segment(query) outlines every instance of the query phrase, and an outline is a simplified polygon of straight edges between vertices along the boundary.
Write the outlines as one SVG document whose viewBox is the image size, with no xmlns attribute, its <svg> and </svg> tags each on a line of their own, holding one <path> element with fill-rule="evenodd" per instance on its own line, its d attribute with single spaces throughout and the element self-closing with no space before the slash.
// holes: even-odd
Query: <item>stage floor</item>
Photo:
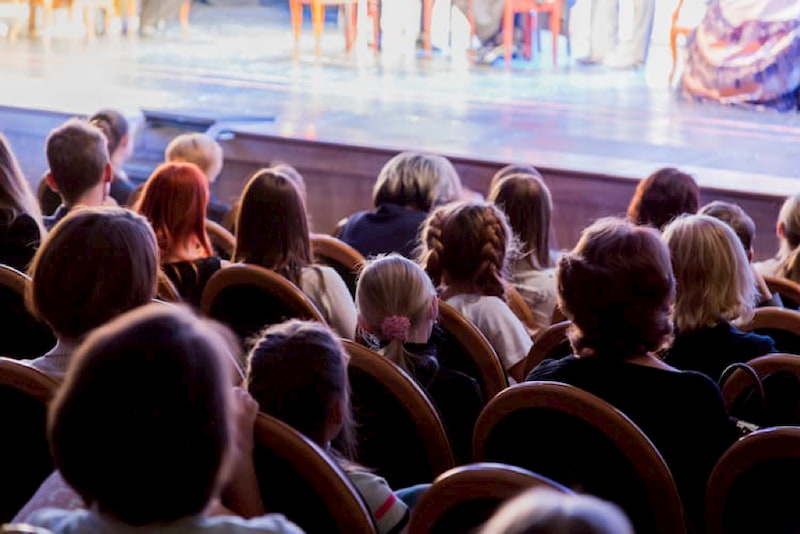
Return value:
<svg viewBox="0 0 800 534">
<path fill-rule="evenodd" d="M 287 10 L 282 6 L 265 7 L 250 5 L 218 7 L 193 4 L 190 32 L 183 34 L 172 26 L 164 34 L 148 38 L 103 38 L 88 43 L 79 37 L 23 38 L 15 42 L 0 41 L 0 105 L 85 113 L 107 105 L 133 111 L 148 108 L 222 119 L 240 129 L 267 134 L 397 149 L 415 149 L 495 161 L 526 162 L 545 167 L 637 178 L 665 165 L 677 166 L 695 173 L 702 185 L 774 195 L 791 193 L 800 174 L 800 115 L 708 106 L 685 101 L 665 83 L 670 62 L 666 46 L 654 44 L 646 70 L 626 71 L 580 66 L 562 50 L 560 65 L 553 69 L 545 33 L 543 54 L 532 62 L 517 59 L 511 68 L 470 64 L 463 53 L 437 54 L 431 59 L 403 53 L 377 56 L 365 49 L 345 55 L 342 32 L 332 27 L 324 34 L 322 56 L 314 57 L 310 27 L 305 29 L 298 56 L 294 54 Z"/>
</svg>

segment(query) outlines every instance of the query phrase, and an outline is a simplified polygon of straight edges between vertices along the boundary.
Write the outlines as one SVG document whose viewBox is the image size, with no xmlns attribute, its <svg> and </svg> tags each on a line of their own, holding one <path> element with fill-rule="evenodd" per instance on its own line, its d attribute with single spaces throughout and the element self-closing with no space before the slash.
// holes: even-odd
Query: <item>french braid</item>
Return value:
<svg viewBox="0 0 800 534">
<path fill-rule="evenodd" d="M 421 238 L 424 247 L 422 256 L 420 262 L 423 267 L 431 278 L 435 287 L 440 285 L 443 271 L 442 264 L 442 260 L 445 253 L 445 248 L 442 239 L 443 227 L 446 222 L 447 208 L 442 207 L 434 211 L 425 222 Z"/>
<path fill-rule="evenodd" d="M 496 208 L 486 205 L 478 214 L 478 224 L 482 232 L 481 238 L 483 242 L 480 252 L 480 264 L 474 278 L 475 285 L 483 295 L 505 298 L 505 289 L 502 281 L 508 242 L 508 227 Z"/>
</svg>

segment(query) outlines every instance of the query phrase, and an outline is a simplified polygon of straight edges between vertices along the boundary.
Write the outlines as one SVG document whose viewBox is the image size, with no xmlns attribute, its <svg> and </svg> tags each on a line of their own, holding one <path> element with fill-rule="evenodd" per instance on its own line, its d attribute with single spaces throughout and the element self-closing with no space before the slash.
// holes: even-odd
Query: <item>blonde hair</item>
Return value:
<svg viewBox="0 0 800 534">
<path fill-rule="evenodd" d="M 186 162 L 195 164 L 201 169 L 210 183 L 214 183 L 222 168 L 224 155 L 221 147 L 217 141 L 204 133 L 193 133 L 179 135 L 171 141 L 165 151 L 165 162 Z"/>
<path fill-rule="evenodd" d="M 388 324 L 395 318 L 407 319 L 408 330 L 413 330 L 424 321 L 431 319 L 430 312 L 433 300 L 437 298 L 435 289 L 429 278 L 419 265 L 401 255 L 393 254 L 372 260 L 364 268 L 359 276 L 355 298 L 360 319 L 366 329 L 383 341 L 388 341 L 383 354 L 389 359 L 413 375 L 416 361 L 419 357 L 404 348 L 403 339 L 393 336 L 388 331 Z"/>
<path fill-rule="evenodd" d="M 461 181 L 451 162 L 442 156 L 408 152 L 403 152 L 390 159 L 382 168 L 373 189 L 373 202 L 375 207 L 388 203 L 411 207 L 420 211 L 427 212 L 433 208 L 456 200 L 460 197 L 462 190 Z"/>
<path fill-rule="evenodd" d="M 590 495 L 573 495 L 560 493 L 547 488 L 534 488 L 524 492 L 503 505 L 483 528 L 480 534 L 633 534 L 633 529 L 629 520 L 618 506 Z"/>
<path fill-rule="evenodd" d="M 779 213 L 778 221 L 783 227 L 783 235 L 781 239 L 779 252 L 777 257 L 779 264 L 776 274 L 794 281 L 800 283 L 800 192 L 787 198 L 784 202 Z"/>
<path fill-rule="evenodd" d="M 743 247 L 733 230 L 722 221 L 705 215 L 681 216 L 666 226 L 663 237 L 670 250 L 673 269 L 677 286 L 674 314 L 674 321 L 678 331 L 687 332 L 714 326 L 722 321 L 740 320 L 747 321 L 752 317 L 756 291 L 754 277 Z"/>
</svg>

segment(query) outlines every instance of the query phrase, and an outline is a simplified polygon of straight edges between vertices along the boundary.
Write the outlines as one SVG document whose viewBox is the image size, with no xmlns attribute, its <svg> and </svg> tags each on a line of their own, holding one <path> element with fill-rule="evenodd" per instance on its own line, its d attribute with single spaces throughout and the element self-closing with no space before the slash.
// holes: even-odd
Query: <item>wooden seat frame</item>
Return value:
<svg viewBox="0 0 800 534">
<path fill-rule="evenodd" d="M 365 264 L 366 260 L 363 255 L 351 246 L 336 238 L 325 234 L 311 234 L 310 239 L 313 254 L 324 258 L 328 258 L 333 261 L 344 266 L 353 272 L 358 273 Z"/>
<path fill-rule="evenodd" d="M 774 276 L 764 275 L 763 278 L 770 292 L 779 294 L 779 295 L 787 297 L 799 305 L 800 305 L 800 284 L 785 278 Z"/>
<path fill-rule="evenodd" d="M 236 245 L 236 241 L 234 235 L 221 225 L 211 220 L 207 219 L 205 221 L 205 229 L 213 246 L 221 250 L 229 256 L 227 257 L 232 257 Z"/>
<path fill-rule="evenodd" d="M 787 371 L 791 372 L 800 378 L 800 356 L 788 354 L 774 353 L 752 359 L 746 363 L 751 367 L 762 380 L 773 373 L 780 371 Z M 738 368 L 730 374 L 721 386 L 722 395 L 729 410 L 733 404 L 747 389 L 753 385 L 753 379 L 750 374 Z"/>
<path fill-rule="evenodd" d="M 800 312 L 783 308 L 775 307 L 763 307 L 755 310 L 751 321 L 740 326 L 739 329 L 746 332 L 750 332 L 762 329 L 772 329 L 785 331 L 800 336 Z"/>
</svg>

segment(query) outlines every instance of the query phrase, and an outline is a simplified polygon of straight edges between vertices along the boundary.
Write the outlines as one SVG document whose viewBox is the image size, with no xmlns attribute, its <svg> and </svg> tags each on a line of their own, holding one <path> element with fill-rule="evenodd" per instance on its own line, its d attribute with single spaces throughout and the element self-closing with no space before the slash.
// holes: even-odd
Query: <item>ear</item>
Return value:
<svg viewBox="0 0 800 534">
<path fill-rule="evenodd" d="M 50 189 L 57 193 L 59 192 L 58 188 L 53 177 L 52 173 L 48 171 L 45 175 L 45 180 L 48 185 Z"/>
<path fill-rule="evenodd" d="M 785 236 L 785 224 L 781 221 L 777 223 L 776 233 L 779 238 L 783 239 Z"/>
<path fill-rule="evenodd" d="M 107 162 L 104 169 L 103 176 L 103 183 L 110 183 L 113 179 L 113 169 L 110 162 Z"/>
</svg>

